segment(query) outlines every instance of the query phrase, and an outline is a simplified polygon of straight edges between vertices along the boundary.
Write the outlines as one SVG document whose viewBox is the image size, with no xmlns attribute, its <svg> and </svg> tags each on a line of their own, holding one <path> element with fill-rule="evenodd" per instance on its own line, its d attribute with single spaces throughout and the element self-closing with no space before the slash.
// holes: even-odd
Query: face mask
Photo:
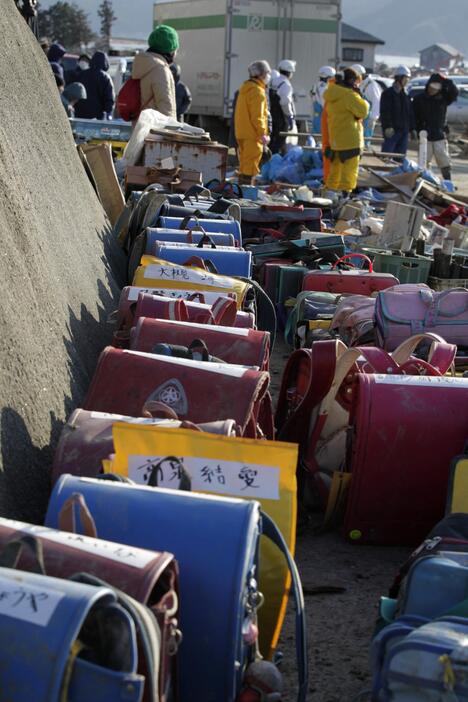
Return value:
<svg viewBox="0 0 468 702">
<path fill-rule="evenodd" d="M 86 61 L 83 60 L 78 62 L 78 65 L 81 70 L 87 70 L 89 67 L 89 65 L 87 61 Z"/>
<path fill-rule="evenodd" d="M 269 73 L 267 73 L 264 78 L 264 81 L 265 85 L 269 85 L 271 80 L 271 74 Z"/>
</svg>

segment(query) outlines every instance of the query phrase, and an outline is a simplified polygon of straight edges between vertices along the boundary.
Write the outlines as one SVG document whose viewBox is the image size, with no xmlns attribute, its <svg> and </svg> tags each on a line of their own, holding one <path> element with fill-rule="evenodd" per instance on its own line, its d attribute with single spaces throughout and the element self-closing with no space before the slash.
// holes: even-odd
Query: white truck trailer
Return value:
<svg viewBox="0 0 468 702">
<path fill-rule="evenodd" d="M 247 67 L 253 60 L 266 59 L 274 69 L 282 58 L 297 60 L 297 71 L 293 78 L 298 118 L 307 119 L 311 114 L 311 102 L 310 91 L 316 82 L 319 67 L 326 64 L 335 65 L 340 61 L 340 40 L 341 0 L 156 0 L 154 7 L 154 26 L 161 23 L 172 25 L 179 32 L 180 44 L 177 60 L 182 70 L 182 79 L 189 87 L 193 96 L 191 115 L 221 118 L 231 117 L 233 96 L 247 76 Z"/>
</svg>

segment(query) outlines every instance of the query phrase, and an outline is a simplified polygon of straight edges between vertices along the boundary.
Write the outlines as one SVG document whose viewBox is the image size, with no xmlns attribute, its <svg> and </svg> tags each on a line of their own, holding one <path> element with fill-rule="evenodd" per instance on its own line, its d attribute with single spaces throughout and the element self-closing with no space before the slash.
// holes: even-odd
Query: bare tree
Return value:
<svg viewBox="0 0 468 702">
<path fill-rule="evenodd" d="M 112 0 L 102 0 L 102 1 L 98 9 L 98 15 L 101 21 L 101 35 L 105 43 L 105 49 L 109 50 L 112 33 L 112 26 L 117 17 L 114 13 Z"/>
</svg>

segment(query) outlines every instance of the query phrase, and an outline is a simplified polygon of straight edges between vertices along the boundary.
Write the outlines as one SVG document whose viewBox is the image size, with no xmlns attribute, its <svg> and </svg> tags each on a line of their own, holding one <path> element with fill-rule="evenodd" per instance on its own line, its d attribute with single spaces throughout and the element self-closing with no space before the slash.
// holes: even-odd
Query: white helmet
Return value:
<svg viewBox="0 0 468 702">
<path fill-rule="evenodd" d="M 278 69 L 280 71 L 284 71 L 290 73 L 294 73 L 296 70 L 296 61 L 286 59 L 279 62 Z"/>
<path fill-rule="evenodd" d="M 411 72 L 410 70 L 407 66 L 401 65 L 396 68 L 396 69 L 393 76 L 397 77 L 403 76 L 411 78 Z"/>
<path fill-rule="evenodd" d="M 353 64 L 351 67 L 354 71 L 358 73 L 362 78 L 366 75 L 367 72 L 365 67 L 363 65 L 357 64 Z"/>
<path fill-rule="evenodd" d="M 336 73 L 336 70 L 332 67 L 327 65 L 321 67 L 318 72 L 319 77 L 325 79 L 329 79 L 335 77 Z"/>
</svg>

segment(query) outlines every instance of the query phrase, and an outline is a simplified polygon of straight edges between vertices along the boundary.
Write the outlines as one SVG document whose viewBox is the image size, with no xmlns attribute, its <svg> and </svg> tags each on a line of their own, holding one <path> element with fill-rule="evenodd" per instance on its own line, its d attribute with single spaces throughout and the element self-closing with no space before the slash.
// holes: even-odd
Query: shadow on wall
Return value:
<svg viewBox="0 0 468 702">
<path fill-rule="evenodd" d="M 0 475 L 0 491 L 4 497 L 3 516 L 35 523 L 43 523 L 51 489 L 51 470 L 56 447 L 65 422 L 50 411 L 50 438 L 48 444 L 41 449 L 36 446 L 24 420 L 16 410 L 10 407 L 3 407 L 0 417 L 0 435 L 3 469 Z M 69 309 L 68 335 L 63 337 L 63 343 L 67 353 L 67 368 L 70 379 L 70 394 L 63 396 L 64 417 L 68 418 L 83 401 L 94 373 L 98 357 L 104 347 L 111 342 L 113 327 L 109 322 L 107 311 L 115 306 L 115 300 L 102 280 L 97 280 L 98 318 L 91 314 L 85 305 L 81 305 L 79 318 Z M 101 236 L 106 252 L 116 260 L 113 265 L 106 259 L 106 271 L 110 281 L 117 276 L 116 263 L 121 264 L 110 242 L 109 232 L 104 232 Z"/>
</svg>

